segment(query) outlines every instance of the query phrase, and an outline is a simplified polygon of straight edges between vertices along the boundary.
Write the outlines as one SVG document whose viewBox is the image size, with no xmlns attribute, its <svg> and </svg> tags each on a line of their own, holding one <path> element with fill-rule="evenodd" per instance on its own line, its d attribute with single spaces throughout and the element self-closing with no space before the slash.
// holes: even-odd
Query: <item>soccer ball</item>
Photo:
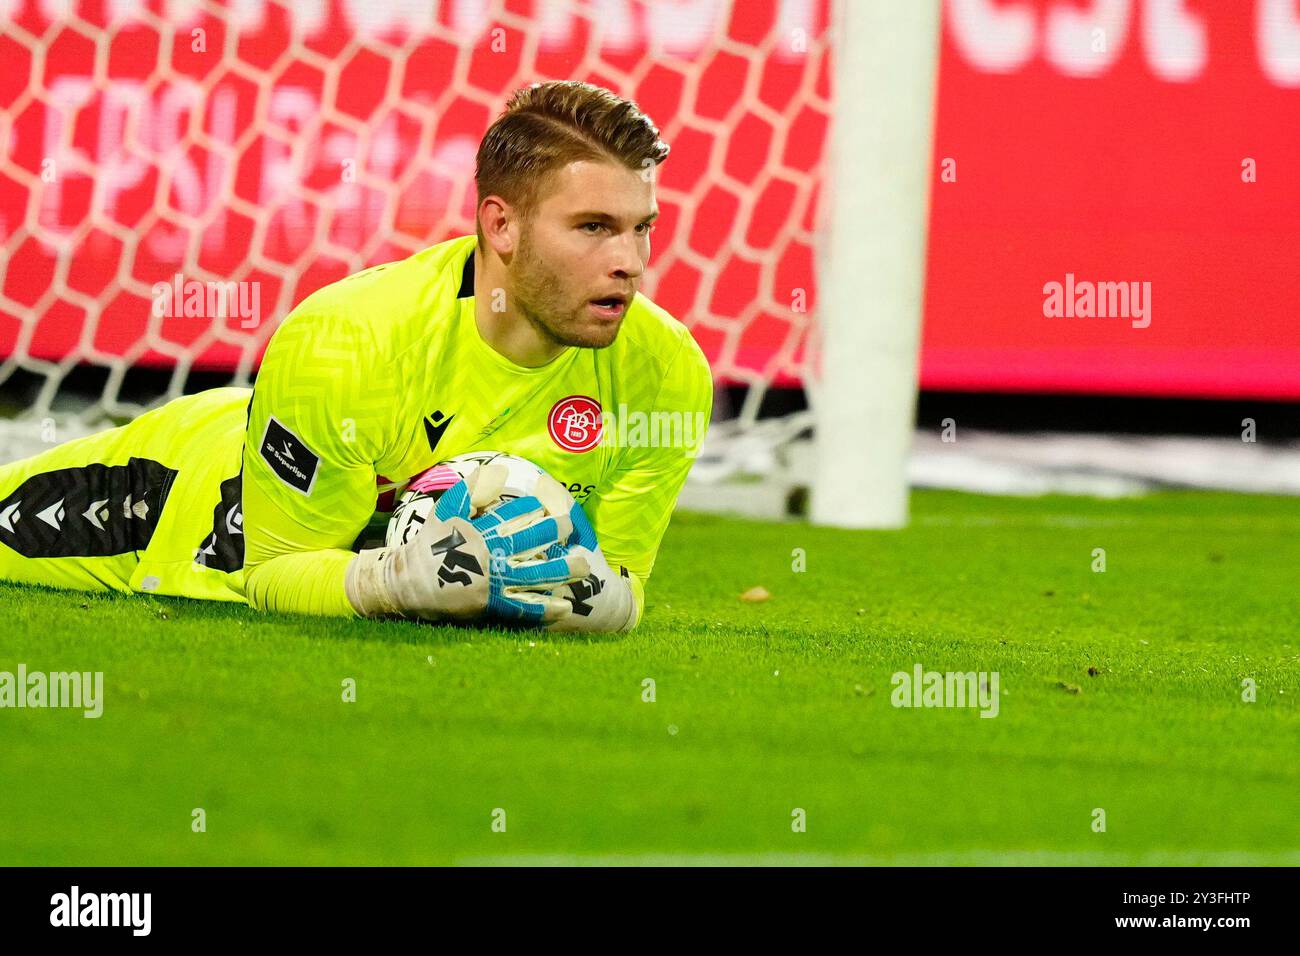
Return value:
<svg viewBox="0 0 1300 956">
<path fill-rule="evenodd" d="M 505 486 L 497 501 L 488 506 L 494 507 L 502 502 L 534 493 L 538 480 L 544 473 L 540 467 L 519 456 L 493 451 L 478 451 L 464 454 L 433 466 L 411 480 L 397 502 L 387 526 L 385 545 L 391 547 L 407 543 L 428 519 L 442 494 L 483 465 L 491 463 L 507 467 Z"/>
</svg>

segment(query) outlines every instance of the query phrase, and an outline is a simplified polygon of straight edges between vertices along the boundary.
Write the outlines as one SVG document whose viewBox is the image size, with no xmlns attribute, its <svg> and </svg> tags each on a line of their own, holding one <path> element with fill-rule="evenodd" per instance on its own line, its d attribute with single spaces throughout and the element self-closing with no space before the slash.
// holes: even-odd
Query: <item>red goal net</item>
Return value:
<svg viewBox="0 0 1300 956">
<path fill-rule="evenodd" d="M 185 390 L 193 372 L 216 372 L 247 383 L 277 322 L 308 293 L 365 266 L 401 257 L 474 228 L 473 158 L 480 138 L 514 89 L 539 80 L 576 77 L 632 97 L 656 122 L 673 151 L 662 172 L 652 266 L 645 293 L 689 325 L 721 378 L 759 386 L 798 379 L 814 291 L 814 226 L 830 108 L 827 0 L 588 0 L 584 2 L 353 0 L 203 2 L 199 0 L 0 0 L 0 335 L 0 383 L 17 375 L 34 382 L 21 410 L 27 422 L 48 415 L 70 370 L 94 368 L 103 380 L 78 417 L 85 423 L 128 414 Z M 122 385 L 137 368 L 163 373 L 164 392 L 143 402 Z"/>
</svg>

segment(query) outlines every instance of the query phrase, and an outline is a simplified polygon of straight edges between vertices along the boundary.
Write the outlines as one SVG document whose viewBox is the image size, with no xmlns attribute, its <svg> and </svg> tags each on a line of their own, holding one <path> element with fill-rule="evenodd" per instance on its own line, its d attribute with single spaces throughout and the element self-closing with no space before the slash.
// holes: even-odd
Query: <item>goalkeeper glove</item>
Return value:
<svg viewBox="0 0 1300 956">
<path fill-rule="evenodd" d="M 564 620 L 571 612 L 570 603 L 557 596 L 537 593 L 535 589 L 582 581 L 592 573 L 585 556 L 570 554 L 562 543 L 573 535 L 568 513 L 548 514 L 537 496 L 512 499 L 471 518 L 498 498 L 507 474 L 504 466 L 488 464 L 477 469 L 468 477 L 446 491 L 436 504 L 430 520 L 404 545 L 361 551 L 349 565 L 346 577 L 347 597 L 360 615 L 368 617 L 396 615 L 430 621 L 470 622 L 487 616 L 508 623 L 547 624 Z M 530 561 L 545 550 L 545 558 Z"/>
<path fill-rule="evenodd" d="M 553 560 L 563 553 L 585 561 L 590 572 L 581 579 L 560 586 L 551 593 L 568 604 L 570 613 L 547 623 L 547 630 L 567 632 L 590 631 L 626 632 L 635 628 L 638 615 L 637 601 L 625 568 L 616 573 L 610 567 L 599 545 L 594 531 L 581 505 L 570 498 L 568 517 L 573 530 L 566 540 L 551 546 L 546 555 Z M 548 509 L 559 509 L 560 501 L 554 499 L 548 503 Z"/>
</svg>

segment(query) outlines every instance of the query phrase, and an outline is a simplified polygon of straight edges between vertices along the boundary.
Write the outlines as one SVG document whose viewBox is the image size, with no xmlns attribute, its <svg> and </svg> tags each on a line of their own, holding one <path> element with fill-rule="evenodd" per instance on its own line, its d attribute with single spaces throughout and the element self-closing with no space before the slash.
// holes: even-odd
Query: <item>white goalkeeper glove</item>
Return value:
<svg viewBox="0 0 1300 956">
<path fill-rule="evenodd" d="M 547 623 L 546 630 L 572 632 L 588 631 L 619 632 L 630 631 L 635 627 L 638 613 L 637 602 L 625 568 L 619 573 L 612 570 L 602 552 L 593 529 L 581 505 L 572 498 L 564 487 L 555 483 L 568 502 L 550 497 L 551 489 L 539 487 L 536 495 L 545 502 L 547 513 L 558 514 L 567 502 L 571 533 L 547 551 L 549 558 L 565 554 L 585 562 L 590 572 L 582 578 L 555 588 L 550 593 L 567 603 L 570 613 Z"/>
<path fill-rule="evenodd" d="M 567 603 L 571 612 L 547 624 L 546 630 L 565 632 L 593 631 L 624 632 L 634 629 L 637 618 L 637 602 L 625 569 L 621 574 L 611 569 L 598 546 L 594 551 L 580 545 L 569 549 L 569 556 L 587 561 L 590 572 L 584 579 L 557 587 L 552 593 Z"/>
<path fill-rule="evenodd" d="M 365 617 L 394 616 L 464 623 L 488 618 L 502 623 L 549 624 L 562 622 L 574 612 L 571 604 L 562 597 L 536 590 L 586 580 L 592 572 L 587 558 L 563 545 L 573 534 L 571 517 L 564 512 L 549 514 L 538 496 L 519 497 L 482 512 L 498 498 L 507 476 L 505 466 L 487 464 L 442 494 L 430 518 L 406 544 L 362 551 L 349 564 L 346 579 L 347 596 L 358 613 Z M 551 488 L 538 483 L 548 500 L 556 500 Z"/>
</svg>

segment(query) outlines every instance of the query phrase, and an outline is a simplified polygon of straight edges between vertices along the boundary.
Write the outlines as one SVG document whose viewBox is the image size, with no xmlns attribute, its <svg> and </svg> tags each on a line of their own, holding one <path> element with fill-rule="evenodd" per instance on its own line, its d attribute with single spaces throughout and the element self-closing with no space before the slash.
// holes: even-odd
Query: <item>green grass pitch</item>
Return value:
<svg viewBox="0 0 1300 956">
<path fill-rule="evenodd" d="M 1113 502 L 1071 498 L 1004 499 L 925 491 L 913 495 L 913 526 L 901 532 L 856 532 L 678 514 L 660 552 L 645 623 L 633 635 L 593 639 L 260 615 L 236 606 L 0 587 L 0 669 L 104 671 L 104 715 L 96 721 L 71 710 L 0 709 L 0 864 L 886 863 L 1300 864 L 1300 501 L 1179 491 Z M 893 708 L 890 676 L 920 663 L 928 670 L 998 671 L 1002 693 L 998 717 L 982 720 L 974 710 Z M 772 592 L 763 604 L 738 600 L 754 584 Z M 205 810 L 206 832 L 191 831 L 193 809 Z M 346 678 L 356 680 L 356 702 L 342 701 Z M 1094 572 L 1094 548 L 1105 548 L 1106 571 Z M 806 833 L 792 828 L 796 807 L 806 812 Z M 793 549 L 804 549 L 806 570 L 793 571 Z M 1243 701 L 1244 679 L 1255 681 L 1256 701 Z M 654 679 L 655 702 L 642 700 L 645 679 Z M 1105 832 L 1094 832 L 1094 809 L 1105 811 Z"/>
</svg>

